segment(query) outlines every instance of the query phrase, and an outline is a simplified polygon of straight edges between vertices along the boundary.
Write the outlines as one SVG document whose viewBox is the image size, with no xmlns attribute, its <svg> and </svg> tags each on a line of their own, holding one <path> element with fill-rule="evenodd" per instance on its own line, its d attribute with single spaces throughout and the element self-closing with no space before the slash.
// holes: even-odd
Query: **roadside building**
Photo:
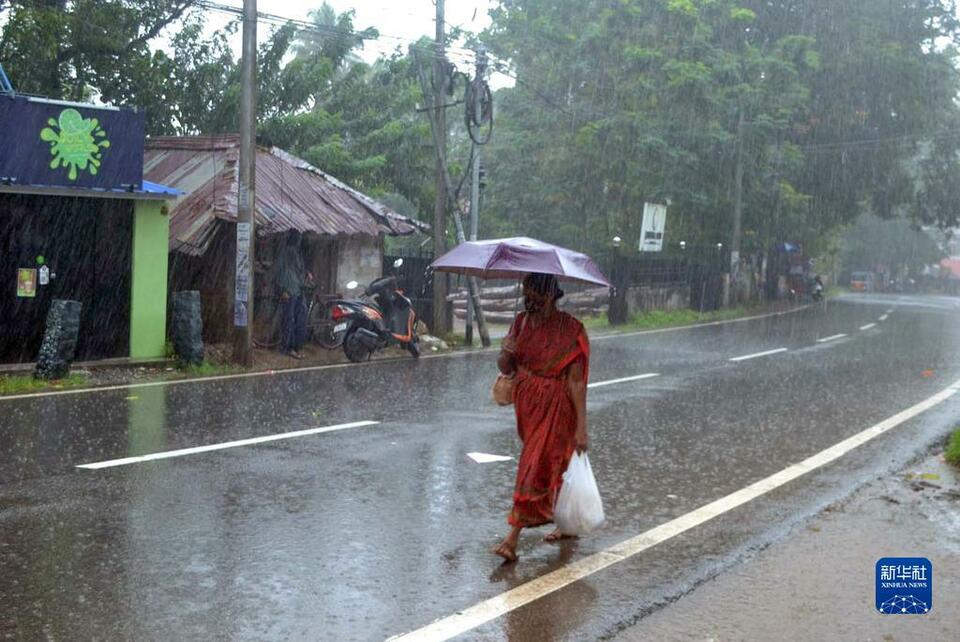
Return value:
<svg viewBox="0 0 960 642">
<path fill-rule="evenodd" d="M 0 363 L 27 363 L 36 359 L 42 339 L 47 315 L 53 299 L 74 299 L 82 304 L 76 359 L 95 360 L 115 358 L 154 359 L 165 355 L 166 332 L 168 211 L 165 202 L 176 194 L 165 186 L 143 180 L 144 115 L 142 111 L 0 94 L 0 120 L 6 133 L 0 142 L 0 300 Z"/>
<path fill-rule="evenodd" d="M 384 236 L 406 236 L 429 229 L 427 225 L 401 215 L 293 155 L 275 147 L 258 146 L 256 157 L 255 219 L 256 223 L 256 317 L 261 320 L 275 309 L 277 292 L 269 277 L 276 250 L 289 234 L 299 235 L 306 268 L 315 276 L 319 290 L 326 293 L 343 292 L 346 283 L 353 280 L 366 284 L 382 274 Z M 146 178 L 176 187 L 181 194 L 171 206 L 169 243 L 171 290 L 200 290 L 202 299 L 205 341 L 213 342 L 225 340 L 233 324 L 234 267 L 238 194 L 239 135 L 210 135 L 190 137 L 160 137 L 147 140 L 144 164 Z"/>
</svg>

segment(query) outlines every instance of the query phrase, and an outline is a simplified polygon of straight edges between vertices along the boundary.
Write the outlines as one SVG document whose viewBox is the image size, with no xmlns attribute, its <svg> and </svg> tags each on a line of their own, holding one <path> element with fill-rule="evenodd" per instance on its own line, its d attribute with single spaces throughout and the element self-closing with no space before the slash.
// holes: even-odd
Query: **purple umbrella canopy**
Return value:
<svg viewBox="0 0 960 642">
<path fill-rule="evenodd" d="M 559 279 L 585 282 L 610 287 L 609 282 L 592 259 L 585 254 L 525 237 L 464 242 L 434 261 L 431 266 L 434 270 L 449 272 L 486 279 L 518 279 L 529 273 L 542 273 L 555 275 Z"/>
</svg>

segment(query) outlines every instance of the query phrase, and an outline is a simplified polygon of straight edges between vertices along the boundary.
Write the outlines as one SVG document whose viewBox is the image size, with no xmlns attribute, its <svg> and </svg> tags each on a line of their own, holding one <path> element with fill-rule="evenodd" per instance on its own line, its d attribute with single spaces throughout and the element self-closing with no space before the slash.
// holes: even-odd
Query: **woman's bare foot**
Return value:
<svg viewBox="0 0 960 642">
<path fill-rule="evenodd" d="M 509 534 L 499 546 L 492 550 L 493 553 L 503 558 L 506 563 L 510 563 L 515 562 L 518 558 L 516 551 L 519 539 L 521 528 L 516 527 L 512 527 L 511 531 Z"/>
<path fill-rule="evenodd" d="M 559 541 L 565 539 L 575 539 L 578 537 L 575 535 L 571 535 L 565 534 L 558 528 L 552 532 L 548 534 L 544 538 L 544 542 L 554 542 Z"/>
<path fill-rule="evenodd" d="M 504 559 L 504 563 L 512 563 L 517 561 L 518 557 L 516 553 L 516 547 L 509 544 L 506 541 L 491 551 L 495 554 L 498 555 Z"/>
</svg>

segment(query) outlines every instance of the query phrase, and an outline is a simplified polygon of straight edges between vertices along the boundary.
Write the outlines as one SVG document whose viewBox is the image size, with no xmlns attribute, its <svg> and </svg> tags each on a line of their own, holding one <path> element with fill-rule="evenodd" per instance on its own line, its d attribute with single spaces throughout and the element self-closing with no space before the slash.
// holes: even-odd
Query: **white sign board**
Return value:
<svg viewBox="0 0 960 642">
<path fill-rule="evenodd" d="M 644 252 L 658 252 L 662 250 L 666 220 L 667 206 L 662 204 L 645 203 L 644 206 L 640 240 L 639 251 Z"/>
<path fill-rule="evenodd" d="M 252 225 L 248 222 L 237 223 L 236 269 L 235 276 L 235 300 L 234 323 L 236 327 L 246 327 L 249 321 L 248 313 L 250 266 L 250 244 Z"/>
</svg>

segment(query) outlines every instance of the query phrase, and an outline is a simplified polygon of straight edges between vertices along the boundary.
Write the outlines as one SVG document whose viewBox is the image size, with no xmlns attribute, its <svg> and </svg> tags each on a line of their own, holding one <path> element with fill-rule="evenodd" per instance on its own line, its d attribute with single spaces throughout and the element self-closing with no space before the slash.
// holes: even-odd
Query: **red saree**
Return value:
<svg viewBox="0 0 960 642">
<path fill-rule="evenodd" d="M 532 527 L 553 522 L 553 506 L 562 482 L 562 477 L 575 449 L 576 411 L 567 389 L 567 370 L 575 361 L 583 364 L 585 381 L 588 374 L 589 344 L 585 330 L 579 321 L 567 313 L 558 311 L 538 326 L 524 321 L 525 313 L 517 318 L 509 333 L 517 338 L 516 356 L 518 369 L 514 392 L 514 402 L 519 436 L 523 444 L 516 481 L 513 506 L 507 522 L 516 527 Z"/>
</svg>

